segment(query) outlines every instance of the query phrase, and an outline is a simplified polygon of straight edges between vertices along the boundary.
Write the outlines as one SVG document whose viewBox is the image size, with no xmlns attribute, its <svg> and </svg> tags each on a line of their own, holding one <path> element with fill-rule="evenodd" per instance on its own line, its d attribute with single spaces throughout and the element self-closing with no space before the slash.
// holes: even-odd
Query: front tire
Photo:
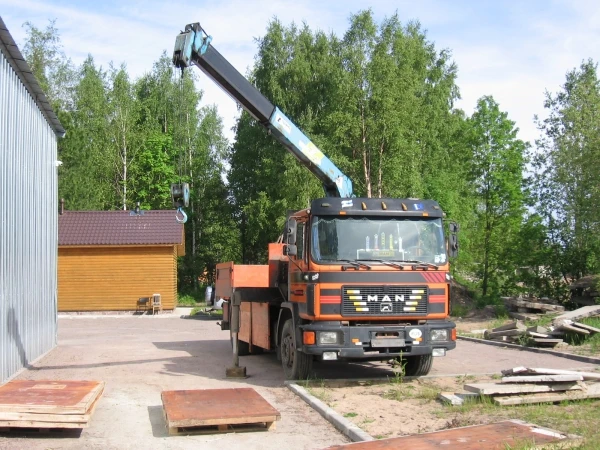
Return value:
<svg viewBox="0 0 600 450">
<path fill-rule="evenodd" d="M 286 379 L 293 380 L 305 379 L 309 377 L 312 371 L 313 356 L 297 351 L 294 341 L 294 328 L 292 319 L 288 319 L 284 324 L 281 336 L 279 353 L 280 353 L 282 365 Z"/>
<path fill-rule="evenodd" d="M 403 358 L 404 368 L 404 376 L 423 376 L 427 375 L 430 371 L 432 367 L 433 357 L 430 353 L 429 355 L 420 355 L 407 357 Z"/>
</svg>

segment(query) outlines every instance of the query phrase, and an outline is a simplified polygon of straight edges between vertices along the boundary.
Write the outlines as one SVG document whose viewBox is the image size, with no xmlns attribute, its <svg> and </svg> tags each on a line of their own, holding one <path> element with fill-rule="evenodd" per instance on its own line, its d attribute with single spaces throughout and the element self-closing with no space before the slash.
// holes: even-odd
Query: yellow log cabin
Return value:
<svg viewBox="0 0 600 450">
<path fill-rule="evenodd" d="M 58 262 L 58 312 L 98 311 L 134 311 L 152 309 L 152 298 L 146 304 L 139 302 L 140 298 L 148 298 L 160 293 L 162 310 L 171 310 L 175 307 L 177 298 L 177 258 L 185 253 L 183 224 L 177 222 L 174 211 L 146 211 L 138 213 L 127 211 L 65 211 L 59 215 L 58 228 L 59 235 Z"/>
</svg>

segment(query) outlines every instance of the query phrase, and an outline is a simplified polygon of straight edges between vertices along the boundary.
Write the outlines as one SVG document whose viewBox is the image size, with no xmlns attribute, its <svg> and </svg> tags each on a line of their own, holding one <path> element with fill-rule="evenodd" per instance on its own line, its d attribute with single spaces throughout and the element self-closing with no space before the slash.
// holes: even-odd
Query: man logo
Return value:
<svg viewBox="0 0 600 450">
<path fill-rule="evenodd" d="M 380 304 L 380 312 L 392 312 L 392 304 L 390 303 L 384 303 Z"/>
</svg>

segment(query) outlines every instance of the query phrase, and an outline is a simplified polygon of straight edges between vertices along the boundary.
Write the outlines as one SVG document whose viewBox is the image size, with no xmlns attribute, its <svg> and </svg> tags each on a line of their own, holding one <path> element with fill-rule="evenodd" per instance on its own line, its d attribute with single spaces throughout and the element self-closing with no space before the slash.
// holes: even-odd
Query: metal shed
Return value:
<svg viewBox="0 0 600 450">
<path fill-rule="evenodd" d="M 4 382 L 19 371 L 56 346 L 57 321 L 57 138 L 64 135 L 64 130 L 1 18 L 0 20 L 0 383 Z"/>
</svg>

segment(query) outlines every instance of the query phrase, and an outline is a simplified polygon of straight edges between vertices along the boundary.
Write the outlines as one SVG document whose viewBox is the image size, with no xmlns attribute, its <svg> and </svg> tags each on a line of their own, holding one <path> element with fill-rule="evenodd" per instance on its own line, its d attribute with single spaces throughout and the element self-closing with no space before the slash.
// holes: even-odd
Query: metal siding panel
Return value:
<svg viewBox="0 0 600 450">
<path fill-rule="evenodd" d="M 57 147 L 56 136 L 35 102 L 10 65 L 2 52 L 0 52 L 0 146 L 0 372 L 0 384 L 55 346 L 57 330 L 56 305 L 57 276 L 56 271 L 57 243 L 57 174 L 55 164 L 57 157 Z"/>
</svg>

